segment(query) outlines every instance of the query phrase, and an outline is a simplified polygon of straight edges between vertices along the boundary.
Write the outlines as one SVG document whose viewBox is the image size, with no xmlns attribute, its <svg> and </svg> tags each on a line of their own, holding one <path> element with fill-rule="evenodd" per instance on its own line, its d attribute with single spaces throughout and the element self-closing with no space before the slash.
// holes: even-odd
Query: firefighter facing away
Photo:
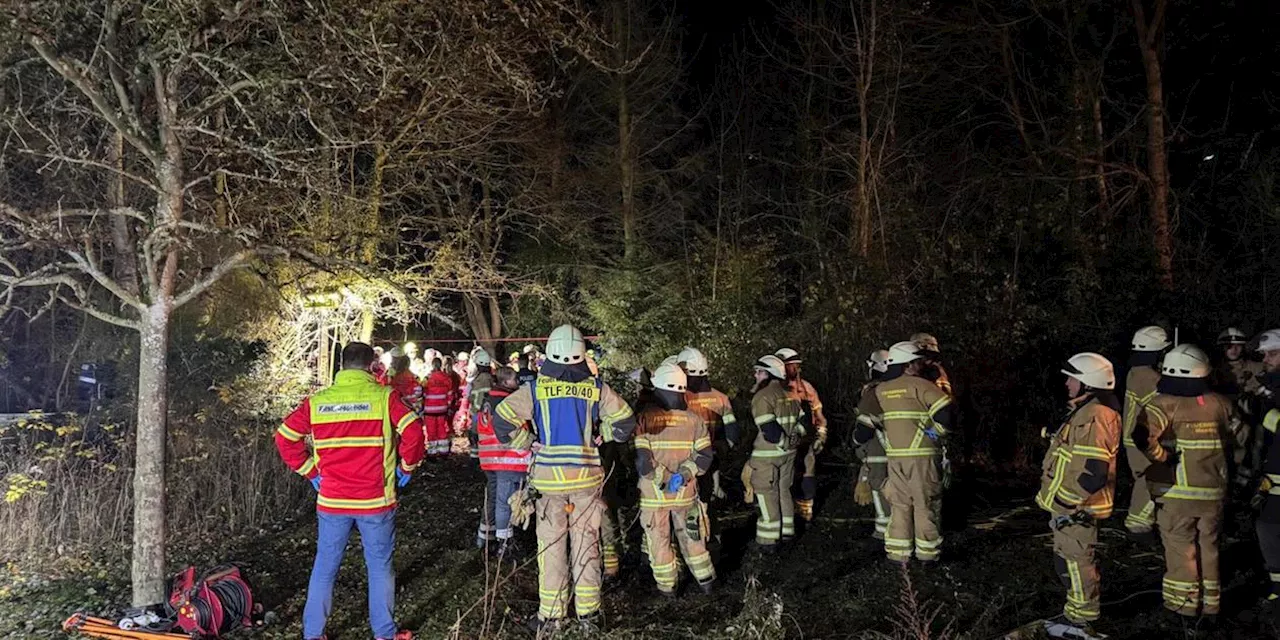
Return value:
<svg viewBox="0 0 1280 640">
<path fill-rule="evenodd" d="M 1155 395 L 1160 375 L 1158 367 L 1164 353 L 1171 345 L 1166 331 L 1157 325 L 1140 328 L 1133 336 L 1129 370 L 1126 381 L 1122 428 L 1126 455 L 1134 481 L 1124 527 L 1134 534 L 1150 533 L 1155 522 L 1155 506 L 1150 497 L 1148 485 L 1142 477 L 1150 463 L 1143 451 L 1147 430 L 1144 412 L 1146 406 Z"/>
<path fill-rule="evenodd" d="M 600 607 L 602 576 L 600 542 L 600 530 L 603 504 L 599 494 L 605 477 L 597 447 L 604 442 L 628 442 L 636 425 L 632 409 L 606 384 L 592 374 L 586 365 L 585 344 L 581 331 L 570 325 L 562 325 L 551 332 L 547 342 L 547 359 L 534 382 L 515 391 L 494 408 L 494 430 L 499 442 L 527 451 L 537 441 L 529 482 L 540 494 L 536 505 L 539 573 L 539 615 L 529 623 L 536 630 L 555 626 L 566 617 L 571 598 L 579 618 L 591 625 Z"/>
<path fill-rule="evenodd" d="M 1053 537 L 1055 571 L 1068 590 L 1064 616 L 1071 623 L 1084 626 L 1100 617 L 1100 579 L 1095 556 L 1099 520 L 1109 517 L 1113 508 L 1116 464 L 1120 435 L 1119 400 L 1114 396 L 1115 376 L 1111 362 L 1099 354 L 1086 352 L 1071 356 L 1062 372 L 1066 377 L 1069 412 L 1063 423 L 1053 435 L 1043 465 L 1041 486 L 1036 499 L 1037 504 L 1050 514 L 1050 527 Z"/>
<path fill-rule="evenodd" d="M 882 380 L 874 389 L 882 415 L 885 448 L 888 459 L 885 492 L 891 511 L 885 539 L 886 554 L 890 561 L 907 562 L 913 555 L 924 563 L 938 560 L 943 540 L 940 524 L 943 466 L 943 449 L 941 439 L 946 436 L 953 423 L 953 405 L 950 397 L 934 383 L 920 376 L 927 364 L 920 349 L 911 341 L 902 341 L 889 348 L 888 366 Z"/>
<path fill-rule="evenodd" d="M 521 451 L 499 442 L 493 430 L 493 408 L 519 387 L 516 372 L 508 367 L 501 367 L 494 373 L 494 382 L 483 405 L 476 415 L 475 428 L 477 435 L 480 466 L 486 477 L 486 493 L 476 540 L 477 547 L 484 548 L 502 558 L 514 558 L 519 552 L 511 523 L 512 510 L 510 504 L 511 496 L 523 489 L 531 457 L 527 450 Z"/>
<path fill-rule="evenodd" d="M 1255 527 L 1259 543 L 1271 584 L 1268 602 L 1273 607 L 1273 615 L 1280 620 L 1280 329 L 1274 329 L 1263 333 L 1259 340 L 1258 350 L 1262 353 L 1265 370 L 1259 380 L 1260 386 L 1258 394 L 1263 404 L 1264 413 L 1262 436 L 1264 453 L 1262 462 L 1263 478 L 1259 489 L 1261 508 Z"/>
<path fill-rule="evenodd" d="M 1164 356 L 1157 392 L 1144 409 L 1149 433 L 1143 451 L 1152 463 L 1144 474 L 1157 507 L 1157 522 L 1165 551 L 1166 569 L 1162 585 L 1165 609 L 1187 616 L 1216 615 L 1220 608 L 1219 545 L 1224 505 L 1228 489 L 1228 460 L 1239 430 L 1233 406 L 1226 397 L 1209 390 L 1208 379 L 1212 369 L 1207 354 L 1196 346 L 1181 344 Z"/>
<path fill-rule="evenodd" d="M 641 521 L 645 532 L 652 571 L 659 590 L 664 596 L 675 597 L 679 569 L 672 538 L 672 530 L 681 555 L 703 591 L 709 594 L 716 576 L 706 545 L 709 529 L 705 507 L 698 498 L 697 477 L 707 473 L 713 458 L 712 444 L 708 429 L 702 418 L 687 409 L 686 396 L 687 375 L 674 363 L 657 367 L 651 378 L 654 388 L 654 402 L 636 416 L 636 467 L 639 477 Z"/>
<path fill-rule="evenodd" d="M 800 403 L 805 433 L 797 448 L 803 451 L 803 455 L 797 454 L 801 461 L 802 475 L 800 486 L 800 497 L 795 500 L 795 509 L 799 516 L 807 521 L 812 520 L 814 500 L 816 496 L 816 457 L 825 447 L 827 436 L 827 423 L 822 403 L 813 385 L 801 377 L 801 366 L 803 361 L 799 353 L 789 348 L 781 348 L 774 355 L 783 361 L 787 378 L 788 396 Z"/>
<path fill-rule="evenodd" d="M 705 354 L 693 347 L 685 347 L 678 355 L 678 363 L 687 375 L 687 387 L 686 398 L 689 410 L 695 413 L 706 423 L 715 453 L 710 472 L 702 477 L 710 476 L 712 485 L 708 488 L 704 482 L 699 489 L 700 497 L 704 503 L 709 502 L 711 495 L 720 498 L 726 497 L 721 482 L 718 460 L 725 458 L 730 449 L 737 445 L 741 435 L 731 403 L 727 395 L 711 386 L 709 378 L 709 364 Z M 704 493 L 709 489 L 710 495 Z"/>
<path fill-rule="evenodd" d="M 794 507 L 791 493 L 797 444 L 804 433 L 804 428 L 800 423 L 800 403 L 791 397 L 787 390 L 785 367 L 781 359 L 772 354 L 759 359 L 754 366 L 757 385 L 751 404 L 754 421 L 758 429 L 748 466 L 749 486 L 760 511 L 756 526 L 756 543 L 763 553 L 775 552 L 778 543 L 795 536 Z"/>
<path fill-rule="evenodd" d="M 888 459 L 885 448 L 882 416 L 883 412 L 876 397 L 875 389 L 888 369 L 889 351 L 881 349 L 871 353 L 867 361 L 869 381 L 862 387 L 856 413 L 857 427 L 861 428 L 864 437 L 860 441 L 855 435 L 855 442 L 858 446 L 858 456 L 862 463 L 855 488 L 855 501 L 862 506 L 873 505 L 875 510 L 874 539 L 884 540 L 887 531 L 891 507 L 883 494 L 888 474 Z"/>
<path fill-rule="evenodd" d="M 368 574 L 370 623 L 375 638 L 390 640 L 398 635 L 394 618 L 395 576 L 392 564 L 398 486 L 403 488 L 424 456 L 423 424 L 394 390 L 378 384 L 370 371 L 374 358 L 373 348 L 363 343 L 349 343 L 342 351 L 343 368 L 337 375 L 333 385 L 314 394 L 283 420 L 274 438 L 283 461 L 317 488 L 318 549 L 309 583 L 303 617 L 303 636 L 307 639 L 323 638 L 331 609 L 333 588 L 352 527 L 359 530 Z M 309 434 L 312 443 L 309 449 L 305 439 Z"/>
</svg>

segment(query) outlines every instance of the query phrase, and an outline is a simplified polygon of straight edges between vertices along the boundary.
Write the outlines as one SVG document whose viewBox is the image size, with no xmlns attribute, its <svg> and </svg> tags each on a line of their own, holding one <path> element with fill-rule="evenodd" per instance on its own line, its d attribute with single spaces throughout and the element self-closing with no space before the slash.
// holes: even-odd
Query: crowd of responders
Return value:
<svg viewBox="0 0 1280 640">
<path fill-rule="evenodd" d="M 466 436 L 487 482 L 475 544 L 485 552 L 507 560 L 538 553 L 539 609 L 527 622 L 534 632 L 574 625 L 598 628 L 601 587 L 620 571 L 619 492 L 609 487 L 620 464 L 635 467 L 644 547 L 659 594 L 676 598 L 686 569 L 699 591 L 713 592 L 717 572 L 706 547 L 713 528 L 712 497 L 724 498 L 727 483 L 740 479 L 746 500 L 756 506 L 754 551 L 771 555 L 796 535 L 796 519 L 812 519 L 818 457 L 827 443 L 828 427 L 819 393 L 802 375 L 803 356 L 787 347 L 756 360 L 749 412 L 754 429 L 744 430 L 729 398 L 710 384 L 711 365 L 701 350 L 689 346 L 652 368 L 631 373 L 641 390 L 634 404 L 625 401 L 599 376 L 598 351 L 570 324 L 551 331 L 543 350 L 531 345 L 499 362 L 481 347 L 451 355 L 409 344 L 384 351 L 359 343 L 347 344 L 334 384 L 310 397 L 283 421 L 275 440 L 285 463 L 316 486 L 319 542 L 303 620 L 304 638 L 322 638 L 341 555 L 352 528 L 363 537 L 370 582 L 370 622 L 376 638 L 404 637 L 394 622 L 394 579 L 391 564 L 397 492 L 425 459 L 453 454 L 453 438 Z M 1162 541 L 1167 563 L 1162 588 L 1165 609 L 1177 615 L 1213 620 L 1221 606 L 1218 553 L 1225 509 L 1233 500 L 1256 515 L 1257 536 L 1273 584 L 1268 601 L 1280 601 L 1280 387 L 1280 328 L 1251 339 L 1235 327 L 1221 332 L 1215 357 L 1193 344 L 1174 345 L 1164 328 L 1149 325 L 1136 331 L 1122 388 L 1112 361 L 1097 353 L 1082 351 L 1062 364 L 1068 416 L 1051 432 L 1036 503 L 1048 514 L 1056 571 L 1067 591 L 1062 616 L 1072 637 L 1094 637 L 1093 625 L 1099 618 L 1098 522 L 1113 515 L 1118 457 L 1124 456 L 1135 481 L 1123 522 L 1134 535 Z M 875 511 L 874 537 L 883 540 L 887 562 L 930 566 L 946 559 L 939 513 L 951 470 L 946 445 L 955 421 L 952 387 L 936 337 L 921 332 L 869 355 L 851 436 L 861 461 L 854 499 Z M 722 478 L 720 463 L 733 448 L 750 447 L 740 478 Z M 522 548 L 517 531 L 534 524 L 537 549 Z"/>
</svg>

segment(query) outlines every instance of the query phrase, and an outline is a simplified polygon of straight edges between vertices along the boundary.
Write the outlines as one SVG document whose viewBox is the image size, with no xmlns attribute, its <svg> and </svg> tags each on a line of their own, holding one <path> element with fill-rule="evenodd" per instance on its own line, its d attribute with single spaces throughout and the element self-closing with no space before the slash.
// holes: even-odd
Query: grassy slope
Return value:
<svg viewBox="0 0 1280 640">
<path fill-rule="evenodd" d="M 901 575 L 883 562 L 881 544 L 871 539 L 868 512 L 852 504 L 849 468 L 833 466 L 827 469 L 820 517 L 794 545 L 776 557 L 760 558 L 744 549 L 751 536 L 752 514 L 747 508 L 729 505 L 724 517 L 723 544 L 713 550 L 722 579 L 720 591 L 709 597 L 687 592 L 679 601 L 664 601 L 655 594 L 647 570 L 639 565 L 637 530 L 632 530 L 624 580 L 604 596 L 610 638 L 855 637 L 868 630 L 893 632 L 892 608 L 899 600 Z M 460 458 L 430 465 L 415 480 L 403 502 L 398 531 L 399 619 L 423 638 L 449 637 L 457 624 L 460 637 L 477 637 L 486 628 L 492 637 L 522 637 L 518 622 L 536 609 L 536 565 L 510 570 L 488 608 L 480 604 L 497 567 L 486 565 L 472 546 L 482 480 L 470 461 Z M 911 570 L 921 601 L 938 608 L 937 628 L 949 622 L 966 637 L 988 638 L 1033 619 L 1058 614 L 1064 593 L 1052 572 L 1050 541 L 1043 516 L 1023 497 L 1009 497 L 999 489 L 956 487 L 948 518 L 968 525 L 947 533 L 947 560 L 936 571 Z M 258 632 L 265 638 L 296 638 L 313 547 L 314 519 L 283 520 L 276 530 L 234 539 L 198 542 L 174 553 L 173 563 L 194 563 L 202 567 L 226 560 L 242 561 L 276 622 Z M 1160 613 L 1158 591 L 1163 560 L 1158 547 L 1128 540 L 1115 518 L 1103 528 L 1100 550 L 1105 603 L 1124 602 L 1104 607 L 1105 622 L 1098 627 L 1116 638 L 1182 637 L 1183 624 Z M 20 583 L 11 577 L 0 583 L 0 638 L 56 637 L 58 622 L 77 607 L 104 613 L 128 597 L 121 564 L 105 561 L 100 565 L 80 567 L 71 578 Z M 1256 610 L 1259 588 L 1258 561 L 1253 543 L 1247 540 L 1230 546 L 1224 554 L 1227 611 L 1222 630 L 1202 637 L 1245 638 L 1279 637 L 1276 628 Z M 368 637 L 364 611 L 364 579 L 358 544 L 352 544 L 340 578 L 329 637 L 344 639 Z M 770 630 L 768 592 L 779 594 L 783 607 L 780 630 Z M 743 599 L 753 576 L 763 592 Z"/>
</svg>

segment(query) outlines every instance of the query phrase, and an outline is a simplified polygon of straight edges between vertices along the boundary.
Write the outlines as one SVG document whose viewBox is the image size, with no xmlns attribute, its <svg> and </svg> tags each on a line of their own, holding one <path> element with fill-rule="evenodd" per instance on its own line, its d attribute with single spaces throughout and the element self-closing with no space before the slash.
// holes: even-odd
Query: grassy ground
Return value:
<svg viewBox="0 0 1280 640">
<path fill-rule="evenodd" d="M 622 581 L 605 592 L 604 607 L 609 638 L 850 638 L 882 633 L 890 637 L 925 637 L 902 632 L 914 622 L 901 619 L 903 575 L 884 561 L 881 544 L 871 538 L 870 512 L 852 503 L 852 468 L 833 464 L 824 469 L 819 516 L 790 547 L 774 557 L 760 557 L 747 550 L 755 514 L 737 501 L 721 505 L 721 543 L 712 548 L 721 580 L 719 590 L 709 597 L 688 589 L 676 602 L 659 598 L 638 552 L 638 527 L 632 528 Z M 485 561 L 472 545 L 483 479 L 468 459 L 428 463 L 404 497 L 399 520 L 396 565 L 399 577 L 398 618 L 422 638 L 529 637 L 518 626 L 536 610 L 536 564 L 501 568 Z M 1031 506 L 1028 496 L 987 483 L 953 487 L 949 504 L 945 562 L 932 571 L 913 567 L 908 574 L 924 619 L 935 613 L 930 638 L 942 638 L 946 627 L 957 637 L 992 639 L 1024 623 L 1059 613 L 1064 593 L 1052 572 L 1050 543 L 1045 517 Z M 1114 517 L 1102 529 L 1100 554 L 1104 583 L 1104 620 L 1097 628 L 1115 638 L 1276 638 L 1280 632 L 1258 605 L 1263 583 L 1254 542 L 1247 536 L 1224 549 L 1225 612 L 1216 630 L 1196 633 L 1184 622 L 1161 613 L 1158 593 L 1163 562 L 1158 543 L 1130 540 Z M 265 638 L 298 638 L 306 582 L 314 545 L 314 519 L 305 515 L 237 539 L 187 541 L 171 555 L 171 563 L 204 566 L 231 560 L 243 563 L 272 622 L 255 633 Z M 97 562 L 61 569 L 53 580 L 12 571 L 0 579 L 0 638 L 56 637 L 58 623 L 76 608 L 106 615 L 127 598 L 127 566 L 107 554 Z M 353 542 L 340 577 L 329 637 L 339 639 L 368 638 L 364 602 L 365 583 L 358 544 Z"/>
</svg>

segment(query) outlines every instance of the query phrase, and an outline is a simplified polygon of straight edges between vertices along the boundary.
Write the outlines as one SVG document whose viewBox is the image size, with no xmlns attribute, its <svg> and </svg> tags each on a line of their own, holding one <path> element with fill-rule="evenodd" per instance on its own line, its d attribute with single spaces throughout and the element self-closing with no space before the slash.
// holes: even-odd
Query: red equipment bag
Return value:
<svg viewBox="0 0 1280 640">
<path fill-rule="evenodd" d="M 195 567 L 188 567 L 176 575 L 171 581 L 168 603 L 178 627 L 193 635 L 217 637 L 241 627 L 252 626 L 251 616 L 254 606 L 251 589 L 241 575 L 239 568 L 233 565 L 224 565 L 213 569 L 197 578 Z"/>
</svg>

